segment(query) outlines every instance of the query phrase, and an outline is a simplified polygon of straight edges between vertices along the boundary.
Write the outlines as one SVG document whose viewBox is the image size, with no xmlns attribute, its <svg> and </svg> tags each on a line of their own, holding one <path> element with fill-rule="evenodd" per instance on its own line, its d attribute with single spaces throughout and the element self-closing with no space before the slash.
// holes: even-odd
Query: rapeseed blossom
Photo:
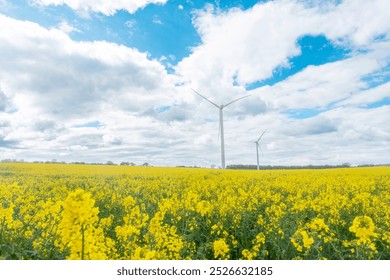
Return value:
<svg viewBox="0 0 390 280">
<path fill-rule="evenodd" d="M 61 232 L 62 244 L 63 248 L 69 248 L 70 252 L 68 259 L 107 259 L 105 244 L 102 229 L 98 227 L 98 215 L 99 211 L 97 207 L 94 207 L 95 201 L 91 198 L 91 194 L 81 189 L 77 189 L 76 191 L 70 193 L 64 202 L 63 205 L 62 219 L 59 225 Z"/>
<path fill-rule="evenodd" d="M 312 170 L 243 171 L 196 169 L 85 165 L 11 164 L 0 163 L 0 259 L 265 259 L 390 259 L 390 167 Z"/>
<path fill-rule="evenodd" d="M 314 238 L 310 237 L 306 230 L 298 229 L 295 233 L 291 239 L 291 241 L 294 246 L 298 252 L 303 252 L 309 250 L 314 242 Z"/>
<path fill-rule="evenodd" d="M 354 233 L 358 239 L 357 242 L 358 245 L 362 244 L 366 244 L 370 243 L 372 239 L 377 237 L 378 236 L 375 232 L 375 227 L 374 223 L 370 217 L 366 216 L 358 216 L 354 218 L 352 225 L 349 229 L 349 231 Z"/>
<path fill-rule="evenodd" d="M 217 259 L 223 260 L 228 259 L 230 250 L 228 245 L 225 240 L 226 239 L 219 239 L 213 242 L 213 244 L 214 258 Z"/>
</svg>

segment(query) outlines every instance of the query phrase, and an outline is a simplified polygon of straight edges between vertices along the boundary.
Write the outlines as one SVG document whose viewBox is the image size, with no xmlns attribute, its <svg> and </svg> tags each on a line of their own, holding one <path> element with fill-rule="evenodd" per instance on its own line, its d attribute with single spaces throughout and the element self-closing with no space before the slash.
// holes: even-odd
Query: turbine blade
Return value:
<svg viewBox="0 0 390 280">
<path fill-rule="evenodd" d="M 263 132 L 256 142 L 259 142 L 262 137 L 266 131 L 263 131 Z"/>
<path fill-rule="evenodd" d="M 201 95 L 200 93 L 195 90 L 191 88 L 195 93 L 210 103 L 218 108 L 220 108 L 220 106 L 219 106 L 205 97 L 206 96 Z"/>
<path fill-rule="evenodd" d="M 247 95 L 242 97 L 241 97 L 230 102 L 222 106 L 225 107 L 226 107 L 233 103 L 245 98 L 249 97 L 250 96 L 252 95 Z"/>
<path fill-rule="evenodd" d="M 262 156 L 264 156 L 263 152 L 260 145 L 258 143 L 258 146 L 261 152 Z"/>
</svg>

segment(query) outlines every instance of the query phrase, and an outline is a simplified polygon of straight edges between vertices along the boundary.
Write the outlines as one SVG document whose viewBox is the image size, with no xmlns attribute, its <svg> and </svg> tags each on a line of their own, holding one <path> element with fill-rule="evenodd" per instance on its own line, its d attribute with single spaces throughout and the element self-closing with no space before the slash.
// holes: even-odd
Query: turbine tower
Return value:
<svg viewBox="0 0 390 280">
<path fill-rule="evenodd" d="M 265 132 L 264 130 L 263 132 L 260 137 L 259 137 L 257 141 L 255 141 L 256 146 L 257 158 L 257 170 L 259 170 L 259 146 L 260 148 L 259 142 L 264 134 Z"/>
<path fill-rule="evenodd" d="M 226 104 L 217 105 L 217 104 L 211 101 L 207 98 L 196 91 L 197 90 L 192 89 L 195 93 L 207 101 L 211 104 L 219 109 L 219 121 L 221 140 L 221 161 L 222 169 L 225 169 L 225 155 L 224 140 L 224 136 L 223 117 L 223 109 L 228 106 L 235 102 L 236 102 L 242 99 L 250 96 L 251 95 L 247 95 L 234 100 Z"/>
</svg>

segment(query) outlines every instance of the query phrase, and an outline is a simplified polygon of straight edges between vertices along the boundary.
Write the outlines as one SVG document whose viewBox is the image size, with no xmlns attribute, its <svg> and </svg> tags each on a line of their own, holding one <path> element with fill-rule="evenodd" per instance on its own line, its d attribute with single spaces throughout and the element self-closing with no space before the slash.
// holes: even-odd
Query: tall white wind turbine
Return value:
<svg viewBox="0 0 390 280">
<path fill-rule="evenodd" d="M 234 100 L 226 104 L 217 105 L 217 104 L 211 101 L 204 96 L 199 93 L 193 89 L 192 89 L 195 93 L 207 101 L 211 104 L 219 109 L 219 123 L 220 127 L 221 143 L 221 163 L 222 169 L 225 169 L 225 157 L 224 138 L 223 118 L 223 109 L 228 106 L 235 102 L 236 102 L 242 99 L 250 96 L 251 95 L 247 95 Z"/>
<path fill-rule="evenodd" d="M 259 137 L 257 141 L 255 141 L 256 146 L 257 158 L 257 170 L 259 170 L 259 146 L 260 148 L 259 142 L 264 134 L 265 132 L 264 130 L 263 132 L 260 137 Z"/>
</svg>

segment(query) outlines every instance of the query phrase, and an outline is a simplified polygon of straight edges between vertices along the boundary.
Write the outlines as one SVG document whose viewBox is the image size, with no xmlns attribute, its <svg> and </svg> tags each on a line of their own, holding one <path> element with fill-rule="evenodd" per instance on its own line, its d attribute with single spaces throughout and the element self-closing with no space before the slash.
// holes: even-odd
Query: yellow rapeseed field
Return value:
<svg viewBox="0 0 390 280">
<path fill-rule="evenodd" d="M 390 259 L 390 167 L 384 167 L 308 170 L 247 171 L 90 165 L 1 163 L 0 168 L 0 259 L 227 259 Z"/>
</svg>

